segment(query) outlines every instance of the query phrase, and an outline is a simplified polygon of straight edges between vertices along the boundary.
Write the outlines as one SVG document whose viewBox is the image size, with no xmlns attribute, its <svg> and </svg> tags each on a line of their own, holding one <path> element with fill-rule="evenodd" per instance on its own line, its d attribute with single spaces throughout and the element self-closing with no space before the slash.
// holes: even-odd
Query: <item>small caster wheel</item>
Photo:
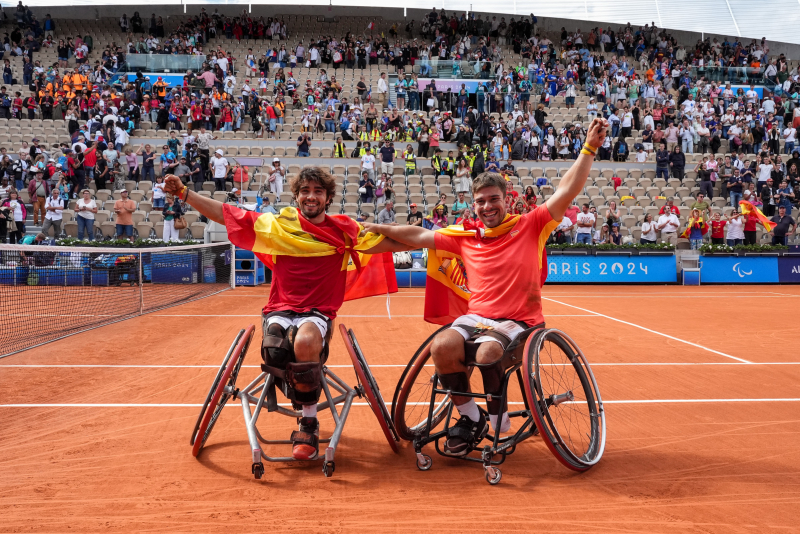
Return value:
<svg viewBox="0 0 800 534">
<path fill-rule="evenodd" d="M 491 467 L 485 468 L 485 477 L 487 481 L 490 485 L 497 485 L 500 481 L 502 477 L 501 469 Z"/>
<path fill-rule="evenodd" d="M 335 463 L 332 461 L 325 461 L 323 464 L 322 470 L 325 477 L 330 478 L 333 474 L 335 470 Z"/>
<path fill-rule="evenodd" d="M 432 466 L 432 460 L 430 456 L 424 454 L 418 453 L 416 461 L 417 468 L 422 471 L 428 471 Z"/>
<path fill-rule="evenodd" d="M 259 462 L 258 463 L 254 463 L 252 466 L 252 472 L 257 480 L 261 479 L 264 473 L 264 467 L 263 463 Z"/>
</svg>

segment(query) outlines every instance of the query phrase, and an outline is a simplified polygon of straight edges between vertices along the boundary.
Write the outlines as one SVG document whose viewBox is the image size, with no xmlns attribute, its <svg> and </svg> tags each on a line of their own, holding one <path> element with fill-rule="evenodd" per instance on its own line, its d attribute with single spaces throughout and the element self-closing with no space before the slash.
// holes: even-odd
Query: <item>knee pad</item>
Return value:
<svg viewBox="0 0 800 534">
<path fill-rule="evenodd" d="M 294 356 L 291 342 L 296 332 L 296 327 L 291 327 L 287 330 L 277 324 L 272 324 L 267 329 L 263 337 L 262 346 L 262 358 L 267 365 L 280 369 L 285 369 L 287 365 L 294 360 Z"/>
<path fill-rule="evenodd" d="M 319 362 L 292 362 L 287 364 L 285 374 L 286 383 L 290 387 L 291 393 L 291 400 L 298 405 L 316 405 L 321 395 L 322 364 Z"/>
<path fill-rule="evenodd" d="M 455 373 L 443 374 L 438 375 L 439 381 L 443 389 L 459 392 L 469 392 L 470 390 L 469 379 L 466 372 L 459 372 Z"/>
</svg>

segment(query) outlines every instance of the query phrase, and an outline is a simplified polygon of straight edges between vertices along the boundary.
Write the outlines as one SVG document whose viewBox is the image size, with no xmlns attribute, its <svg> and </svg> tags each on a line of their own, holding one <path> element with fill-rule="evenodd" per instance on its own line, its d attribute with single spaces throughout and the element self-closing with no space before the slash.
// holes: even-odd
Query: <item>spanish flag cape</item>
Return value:
<svg viewBox="0 0 800 534">
<path fill-rule="evenodd" d="M 692 228 L 696 225 L 700 224 L 702 236 L 707 234 L 709 227 L 707 223 L 703 220 L 702 216 L 697 219 L 691 218 L 689 219 L 687 227 L 681 235 L 680 237 L 688 239 L 691 233 Z"/>
<path fill-rule="evenodd" d="M 429 323 L 445 325 L 450 323 L 467 312 L 469 298 L 468 277 L 462 259 L 459 255 L 441 250 L 429 250 L 427 266 L 424 312 L 424 320 Z M 484 228 L 481 222 L 465 221 L 463 226 L 455 225 L 435 230 L 443 235 L 455 237 L 471 237 L 477 235 L 488 237 L 500 237 L 511 231 L 520 220 L 522 216 L 507 214 L 505 219 L 499 226 L 492 228 Z M 547 263 L 546 250 L 543 246 L 539 253 L 540 257 L 541 285 L 544 285 L 547 275 Z M 552 229 L 559 223 L 551 221 Z"/>
<path fill-rule="evenodd" d="M 283 208 L 278 215 L 246 211 L 225 203 L 223 211 L 229 238 L 234 245 L 252 251 L 271 270 L 279 256 L 314 257 L 344 254 L 341 270 L 347 270 L 345 301 L 398 291 L 392 253 L 371 255 L 362 253 L 381 242 L 385 236 L 364 232 L 362 226 L 345 215 L 326 215 L 326 221 L 342 232 L 336 232 L 313 224 L 306 219 L 293 207 Z"/>
<path fill-rule="evenodd" d="M 755 216 L 759 222 L 761 222 L 768 232 L 773 230 L 777 224 L 771 221 L 755 206 L 749 201 L 742 200 L 739 202 L 740 212 L 744 215 L 748 215 Z"/>
</svg>

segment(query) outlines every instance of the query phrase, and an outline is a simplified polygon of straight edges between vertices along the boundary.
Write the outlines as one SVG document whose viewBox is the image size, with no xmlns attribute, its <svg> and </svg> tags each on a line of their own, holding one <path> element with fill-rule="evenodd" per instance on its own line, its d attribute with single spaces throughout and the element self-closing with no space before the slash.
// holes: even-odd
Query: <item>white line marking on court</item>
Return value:
<svg viewBox="0 0 800 534">
<path fill-rule="evenodd" d="M 697 348 L 747 364 L 752 364 L 753 362 L 732 356 L 716 350 L 688 341 L 666 334 L 657 331 L 629 322 L 573 305 L 564 303 L 547 297 L 542 297 L 543 300 L 547 300 L 555 303 L 560 304 L 589 313 L 593 313 L 599 316 L 630 326 L 644 330 L 648 332 L 668 338 Z"/>
<path fill-rule="evenodd" d="M 132 403 L 53 403 L 51 404 L 0 404 L 0 408 L 178 408 L 189 407 L 194 408 L 200 407 L 204 405 L 190 403 L 180 404 Z M 605 400 L 602 404 L 662 404 L 685 403 L 732 403 L 755 402 L 800 402 L 800 398 L 756 398 L 718 399 L 663 399 L 619 400 Z M 354 402 L 351 406 L 367 407 L 369 403 L 360 403 Z M 507 402 L 511 405 L 523 405 L 523 402 Z M 408 404 L 417 405 L 428 405 L 428 403 L 417 402 Z M 226 404 L 226 406 L 240 408 L 238 404 Z M 279 403 L 283 406 L 290 406 L 290 404 Z"/>
<path fill-rule="evenodd" d="M 153 369 L 218 369 L 220 365 L 158 365 L 114 364 L 0 364 L 0 369 L 5 367 L 12 368 L 130 368 Z M 630 362 L 626 363 L 602 362 L 593 362 L 591 367 L 619 367 L 628 366 L 632 367 L 643 366 L 769 366 L 800 365 L 800 362 L 669 362 Z M 370 368 L 405 368 L 407 364 L 370 364 Z M 334 365 L 325 366 L 331 368 L 351 368 L 352 365 Z M 260 365 L 242 365 L 242 368 L 249 368 L 260 369 Z M 541 364 L 553 367 L 556 364 Z"/>
<path fill-rule="evenodd" d="M 214 314 L 148 314 L 152 317 L 261 317 L 261 314 L 235 315 L 230 315 L 222 314 L 218 315 Z M 346 315 L 337 315 L 337 318 L 387 318 L 391 319 L 391 317 L 414 318 L 423 318 L 425 315 L 395 315 L 391 316 L 385 315 Z M 550 314 L 546 317 L 596 317 L 599 315 L 593 314 L 581 314 L 553 315 Z"/>
</svg>

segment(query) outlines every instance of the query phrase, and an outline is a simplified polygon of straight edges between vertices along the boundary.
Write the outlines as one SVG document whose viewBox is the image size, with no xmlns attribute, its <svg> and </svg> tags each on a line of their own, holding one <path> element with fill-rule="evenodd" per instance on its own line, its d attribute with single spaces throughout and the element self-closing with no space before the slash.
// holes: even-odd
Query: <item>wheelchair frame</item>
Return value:
<svg viewBox="0 0 800 534">
<path fill-rule="evenodd" d="M 301 461 L 289 456 L 270 456 L 263 450 L 262 445 L 291 445 L 293 441 L 265 439 L 256 425 L 266 404 L 267 411 L 291 417 L 302 417 L 302 412 L 276 404 L 272 407 L 268 401 L 268 394 L 276 378 L 264 370 L 244 388 L 238 389 L 235 384 L 241 364 L 247 352 L 255 330 L 252 324 L 238 333 L 225 358 L 204 404 L 192 435 L 193 456 L 199 455 L 224 405 L 232 398 L 241 402 L 251 453 L 252 464 L 251 471 L 256 479 L 261 479 L 264 473 L 263 460 L 270 462 L 290 462 Z M 365 397 L 376 414 L 393 451 L 397 451 L 397 437 L 390 419 L 387 426 L 376 408 L 377 403 L 384 404 L 365 359 L 358 346 L 353 332 L 340 324 L 340 329 L 355 369 L 359 384 L 352 388 L 326 366 L 322 366 L 321 386 L 326 400 L 317 403 L 317 411 L 330 410 L 335 424 L 331 437 L 318 440 L 320 444 L 327 443 L 325 451 L 312 461 L 322 460 L 322 472 L 327 477 L 331 477 L 335 469 L 335 454 L 354 399 L 358 397 Z M 336 405 L 342 405 L 338 411 Z"/>
<path fill-rule="evenodd" d="M 437 453 L 443 456 L 483 464 L 486 481 L 493 485 L 500 483 L 502 473 L 498 466 L 504 463 L 507 457 L 515 452 L 518 444 L 541 433 L 537 423 L 543 427 L 549 424 L 542 412 L 565 402 L 572 402 L 575 398 L 572 390 L 537 401 L 535 391 L 524 383 L 522 366 L 530 366 L 529 360 L 531 351 L 539 349 L 532 344 L 537 343 L 551 333 L 568 341 L 576 350 L 571 360 L 578 357 L 585 368 L 584 375 L 588 378 L 598 405 L 598 414 L 594 414 L 601 422 L 599 447 L 596 456 L 592 461 L 572 460 L 563 456 L 561 450 L 570 451 L 556 431 L 554 437 L 548 427 L 542 436 L 551 452 L 568 468 L 578 471 L 585 471 L 598 462 L 603 453 L 605 441 L 605 419 L 603 405 L 596 382 L 586 359 L 575 343 L 563 332 L 538 326 L 522 331 L 504 352 L 500 362 L 507 357 L 516 358 L 513 354 L 524 340 L 525 346 L 522 358 L 505 369 L 500 401 L 499 413 L 495 414 L 499 423 L 506 402 L 509 382 L 512 374 L 516 374 L 526 409 L 507 412 L 510 418 L 527 417 L 521 427 L 512 435 L 501 437 L 500 432 L 490 430 L 483 439 L 491 438 L 491 445 L 477 446 L 465 456 L 454 456 L 445 454 L 440 446 L 440 440 L 447 437 L 455 404 L 448 399 L 453 395 L 493 401 L 493 395 L 484 393 L 456 392 L 440 388 L 439 377 L 435 372 L 431 378 L 432 385 L 424 430 L 412 438 L 418 470 L 427 471 L 433 466 L 431 457 L 423 453 L 423 447 L 433 441 Z M 447 325 L 431 336 L 420 348 L 401 377 L 396 390 L 392 411 L 394 420 L 398 418 L 397 405 L 398 394 L 404 386 L 408 370 L 422 351 L 429 347 L 435 335 L 451 326 Z M 444 429 L 432 433 L 431 422 L 434 418 L 434 409 L 437 405 L 437 398 L 440 394 L 445 396 L 445 402 L 449 402 L 444 419 Z M 543 403 L 544 407 L 532 407 L 531 402 Z M 470 456 L 474 451 L 480 451 L 480 457 Z M 538 381 L 537 377 L 532 373 L 531 382 Z M 403 402 L 403 410 L 407 404 L 407 397 Z M 553 438 L 559 443 L 550 443 Z M 582 385 L 586 387 L 586 382 L 582 380 Z M 541 394 L 541 385 L 537 390 Z"/>
</svg>

